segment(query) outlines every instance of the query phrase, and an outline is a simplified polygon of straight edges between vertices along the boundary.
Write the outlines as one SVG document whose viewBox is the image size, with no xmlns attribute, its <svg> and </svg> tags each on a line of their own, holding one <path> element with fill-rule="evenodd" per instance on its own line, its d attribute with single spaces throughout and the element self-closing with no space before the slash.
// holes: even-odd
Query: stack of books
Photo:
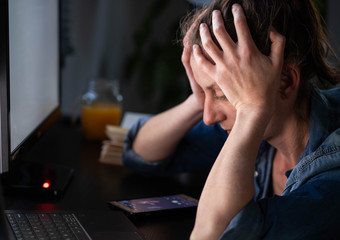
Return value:
<svg viewBox="0 0 340 240">
<path fill-rule="evenodd" d="M 123 146 L 124 138 L 128 130 L 128 129 L 117 126 L 110 125 L 106 125 L 106 135 L 108 136 L 109 140 L 107 140 L 103 141 L 103 143 L 99 160 L 102 163 L 118 165 L 123 165 L 122 160 L 122 155 L 124 150 Z"/>
<path fill-rule="evenodd" d="M 106 125 L 106 135 L 108 136 L 109 140 L 104 141 L 103 143 L 99 161 L 103 163 L 110 164 L 119 165 L 123 165 L 122 160 L 123 150 L 124 152 L 123 144 L 124 138 L 128 131 L 139 118 L 153 116 L 150 114 L 131 112 L 126 112 L 124 115 L 120 126 Z"/>
</svg>

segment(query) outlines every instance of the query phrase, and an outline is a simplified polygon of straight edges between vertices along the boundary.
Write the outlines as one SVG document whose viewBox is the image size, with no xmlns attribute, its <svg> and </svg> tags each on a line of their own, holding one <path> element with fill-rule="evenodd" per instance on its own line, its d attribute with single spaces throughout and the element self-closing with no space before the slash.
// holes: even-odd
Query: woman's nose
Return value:
<svg viewBox="0 0 340 240">
<path fill-rule="evenodd" d="M 209 126 L 223 120 L 222 117 L 222 113 L 218 112 L 216 107 L 213 103 L 213 102 L 207 99 L 206 100 L 204 104 L 203 120 L 205 124 Z"/>
</svg>

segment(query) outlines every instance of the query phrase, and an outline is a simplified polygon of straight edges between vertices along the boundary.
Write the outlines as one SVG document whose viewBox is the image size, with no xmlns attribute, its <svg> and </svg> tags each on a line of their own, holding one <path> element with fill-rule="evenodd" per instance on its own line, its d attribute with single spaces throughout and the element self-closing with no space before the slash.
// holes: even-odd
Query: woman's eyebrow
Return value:
<svg viewBox="0 0 340 240">
<path fill-rule="evenodd" d="M 216 83 L 214 83 L 206 87 L 207 90 L 220 90 L 220 89 Z"/>
</svg>

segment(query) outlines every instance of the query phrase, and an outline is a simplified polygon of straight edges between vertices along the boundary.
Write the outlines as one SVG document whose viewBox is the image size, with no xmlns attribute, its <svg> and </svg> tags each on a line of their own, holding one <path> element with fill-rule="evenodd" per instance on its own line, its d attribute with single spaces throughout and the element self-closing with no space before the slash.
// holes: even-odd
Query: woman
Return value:
<svg viewBox="0 0 340 240">
<path fill-rule="evenodd" d="M 337 230 L 340 194 L 340 89 L 333 89 L 325 91 L 319 90 L 319 86 L 327 87 L 336 83 L 337 72 L 328 65 L 326 60 L 328 47 L 312 4 L 307 0 L 248 0 L 238 1 L 218 0 L 213 4 L 203 9 L 186 21 L 183 55 L 182 60 L 187 72 L 193 92 L 185 102 L 153 118 L 139 122 L 128 134 L 124 163 L 143 173 L 153 172 L 164 173 L 200 168 L 213 164 L 200 198 L 195 225 L 190 239 L 331 239 L 339 234 Z M 199 122 L 203 115 L 205 126 Z"/>
</svg>

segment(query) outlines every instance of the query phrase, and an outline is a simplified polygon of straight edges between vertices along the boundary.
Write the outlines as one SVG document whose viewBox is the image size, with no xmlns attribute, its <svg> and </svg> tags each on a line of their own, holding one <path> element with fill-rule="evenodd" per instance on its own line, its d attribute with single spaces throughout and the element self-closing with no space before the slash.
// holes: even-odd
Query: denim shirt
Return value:
<svg viewBox="0 0 340 240">
<path fill-rule="evenodd" d="M 264 141 L 261 145 L 257 157 L 254 176 L 255 192 L 254 198 L 233 218 L 228 227 L 220 237 L 220 239 L 240 239 L 244 240 L 252 239 L 340 239 L 340 88 L 322 91 L 314 88 L 311 101 L 309 140 L 306 147 L 297 164 L 292 170 L 286 172 L 287 182 L 284 190 L 280 196 L 271 194 L 271 178 L 272 160 L 275 152 L 274 148 Z M 125 152 L 123 156 L 124 164 L 143 174 L 154 174 L 158 175 L 173 174 L 179 172 L 211 167 L 228 135 L 218 125 L 208 126 L 201 122 L 191 130 L 179 145 L 175 153 L 167 159 L 154 163 L 149 163 L 138 156 L 131 148 L 133 140 L 139 129 L 148 119 L 143 119 L 138 122 L 129 132 L 125 140 Z"/>
</svg>

